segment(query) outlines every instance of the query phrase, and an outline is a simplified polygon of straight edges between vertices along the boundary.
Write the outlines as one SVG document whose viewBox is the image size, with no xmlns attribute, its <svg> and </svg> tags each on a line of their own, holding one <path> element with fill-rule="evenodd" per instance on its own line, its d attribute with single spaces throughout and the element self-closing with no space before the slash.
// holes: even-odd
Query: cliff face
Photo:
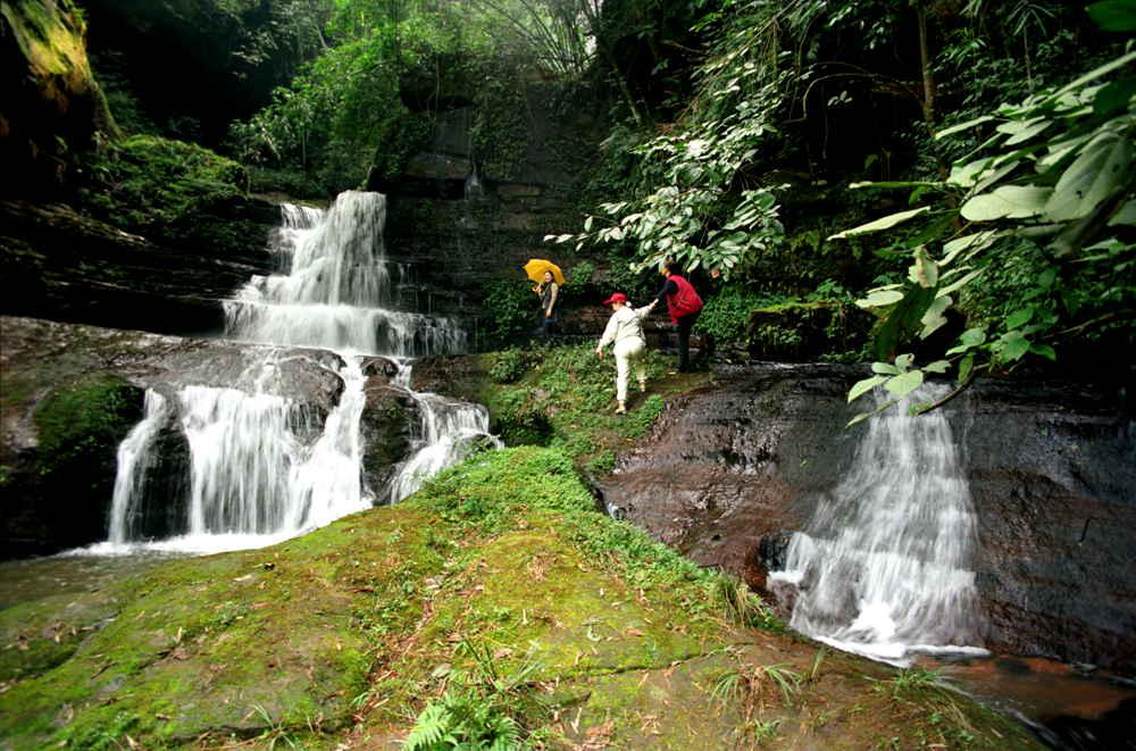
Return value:
<svg viewBox="0 0 1136 751">
<path fill-rule="evenodd" d="M 86 50 L 86 25 L 73 0 L 6 0 L 0 4 L 0 161 L 5 165 L 5 176 L 0 182 L 0 195 L 36 195 L 57 191 L 67 175 L 75 152 L 89 148 L 101 134 L 113 133 L 115 129 L 102 92 L 92 74 Z"/>
<path fill-rule="evenodd" d="M 224 314 L 221 301 L 230 296 L 255 273 L 269 273 L 275 263 L 267 248 L 268 234 L 279 219 L 279 208 L 266 202 L 241 199 L 224 203 L 196 216 L 197 230 L 170 242 L 131 234 L 60 204 L 35 205 L 24 202 L 0 202 L 0 312 L 12 314 L 174 334 L 216 334 L 224 329 Z M 222 242 L 213 231 L 220 226 L 229 231 L 230 242 Z"/>
<path fill-rule="evenodd" d="M 1067 383 L 982 383 L 947 407 L 955 442 L 960 446 L 977 520 L 979 543 L 974 565 L 985 623 L 984 642 L 991 649 L 1136 670 L 1136 608 L 1129 586 L 1136 577 L 1136 498 L 1136 438 L 1131 417 L 1116 398 Z M 802 529 L 818 504 L 851 466 L 860 432 L 842 427 L 854 412 L 845 403 L 846 388 L 861 375 L 846 366 L 753 366 L 721 372 L 718 388 L 692 395 L 666 411 L 649 439 L 619 460 L 614 474 L 601 482 L 605 500 L 631 520 L 701 563 L 733 570 L 763 589 L 768 568 L 777 568 L 788 530 Z"/>
<path fill-rule="evenodd" d="M 598 141 L 599 109 L 568 100 L 566 91 L 552 84 L 533 81 L 524 88 L 522 102 L 512 102 L 509 111 L 485 113 L 460 91 L 445 100 L 449 108 L 433 115 L 432 135 L 422 149 L 409 158 L 401 174 L 389 179 L 373 169 L 367 186 L 389 197 L 386 236 L 391 255 L 419 263 L 421 287 L 430 305 L 440 310 L 477 314 L 485 283 L 495 279 L 525 279 L 518 267 L 532 257 L 554 257 L 567 272 L 575 256 L 570 245 L 553 246 L 543 241 L 545 235 L 577 231 L 580 215 L 575 200 L 588 164 L 595 157 Z"/>
</svg>

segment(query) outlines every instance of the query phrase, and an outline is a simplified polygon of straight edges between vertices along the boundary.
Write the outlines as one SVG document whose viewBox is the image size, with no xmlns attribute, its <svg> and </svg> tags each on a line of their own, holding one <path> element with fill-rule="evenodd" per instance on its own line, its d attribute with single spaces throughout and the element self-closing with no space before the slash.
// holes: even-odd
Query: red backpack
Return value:
<svg viewBox="0 0 1136 751">
<path fill-rule="evenodd" d="M 668 276 L 668 281 L 673 281 L 677 287 L 677 292 L 666 297 L 669 315 L 672 321 L 677 324 L 679 318 L 699 312 L 703 306 L 703 301 L 689 282 L 683 277 L 676 274 Z"/>
</svg>

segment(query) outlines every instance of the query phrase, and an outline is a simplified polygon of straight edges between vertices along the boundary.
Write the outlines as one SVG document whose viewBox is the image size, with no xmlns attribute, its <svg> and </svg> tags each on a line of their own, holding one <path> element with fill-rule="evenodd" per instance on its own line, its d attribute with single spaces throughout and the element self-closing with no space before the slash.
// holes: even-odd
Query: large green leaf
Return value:
<svg viewBox="0 0 1136 751">
<path fill-rule="evenodd" d="M 1123 204 L 1112 216 L 1108 222 L 1108 226 L 1125 225 L 1136 225 L 1136 199 L 1132 199 Z"/>
<path fill-rule="evenodd" d="M 879 290 L 870 292 L 867 298 L 856 301 L 856 305 L 862 308 L 884 307 L 901 301 L 904 297 L 904 293 L 894 290 Z"/>
<path fill-rule="evenodd" d="M 1030 140 L 1050 127 L 1053 121 L 1047 117 L 1038 117 L 1025 121 L 1015 121 L 1002 124 L 997 128 L 998 132 L 1009 134 L 1011 136 L 1004 145 L 1010 146 L 1020 144 Z"/>
<path fill-rule="evenodd" d="M 921 207 L 916 209 L 892 214 L 873 221 L 830 236 L 827 240 L 839 239 L 877 232 L 885 230 L 907 221 L 915 217 L 930 211 L 930 207 Z"/>
<path fill-rule="evenodd" d="M 1006 219 L 1020 219 L 1041 216 L 1052 193 L 1052 189 L 1039 186 L 1019 186 L 1009 185 L 997 188 L 992 192 L 976 196 L 970 199 L 962 206 L 960 213 L 965 219 L 976 222 Z"/>
<path fill-rule="evenodd" d="M 960 344 L 948 350 L 945 354 L 950 355 L 961 353 L 980 345 L 986 342 L 986 333 L 984 329 L 980 328 L 974 328 L 964 331 L 959 338 Z"/>
<path fill-rule="evenodd" d="M 954 239 L 944 244 L 943 248 L 944 256 L 939 263 L 940 267 L 948 266 L 961 254 L 965 252 L 969 255 L 989 247 L 1000 234 L 997 230 L 987 230 Z"/>
<path fill-rule="evenodd" d="M 1094 114 L 1103 117 L 1108 117 L 1126 110 L 1131 106 L 1133 97 L 1136 96 L 1136 76 L 1111 82 L 1100 90 L 1094 98 L 1093 103 Z"/>
<path fill-rule="evenodd" d="M 1131 32 L 1136 31 L 1136 0 L 1102 0 L 1088 6 L 1086 10 L 1095 23 L 1103 30 L 1115 32 Z"/>
<path fill-rule="evenodd" d="M 1132 163 L 1132 147 L 1129 139 L 1112 132 L 1104 132 L 1094 139 L 1062 175 L 1045 206 L 1045 214 L 1051 221 L 1070 221 L 1088 216 L 1119 187 Z"/>
<path fill-rule="evenodd" d="M 935 133 L 935 138 L 940 139 L 967 130 L 995 119 L 994 116 L 986 115 L 945 128 Z"/>
<path fill-rule="evenodd" d="M 903 397 L 915 390 L 923 383 L 924 375 L 921 370 L 912 370 L 890 378 L 885 384 L 885 388 L 897 397 Z"/>
<path fill-rule="evenodd" d="M 1060 89 L 1046 97 L 1045 101 L 1050 102 L 1058 101 L 1064 96 L 1082 89 L 1086 84 L 1105 76 L 1136 61 L 1136 51 L 1131 51 L 1124 55 L 1094 69 L 1084 74 Z"/>
<path fill-rule="evenodd" d="M 849 403 L 869 392 L 877 386 L 887 381 L 890 377 L 882 375 L 876 375 L 860 381 L 853 385 L 848 394 L 847 399 Z"/>
<path fill-rule="evenodd" d="M 1014 330 L 1006 333 L 1000 338 L 998 353 L 999 359 L 1005 362 L 1013 362 L 1021 358 L 1030 348 L 1030 342 L 1025 337 L 1021 331 Z"/>
<path fill-rule="evenodd" d="M 920 338 L 925 339 L 948 322 L 943 313 L 952 305 L 952 297 L 948 296 L 937 297 L 928 308 L 921 319 L 923 327 L 920 333 Z"/>
<path fill-rule="evenodd" d="M 987 157 L 965 163 L 954 163 L 947 179 L 948 184 L 966 188 L 974 186 L 982 175 L 989 170 L 993 158 Z"/>
</svg>

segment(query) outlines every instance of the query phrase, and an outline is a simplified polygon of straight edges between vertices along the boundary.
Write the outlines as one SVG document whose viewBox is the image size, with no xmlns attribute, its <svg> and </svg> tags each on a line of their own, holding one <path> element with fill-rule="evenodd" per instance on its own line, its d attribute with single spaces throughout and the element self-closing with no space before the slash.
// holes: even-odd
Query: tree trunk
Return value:
<svg viewBox="0 0 1136 751">
<path fill-rule="evenodd" d="M 929 47 L 927 17 L 926 8 L 920 0 L 915 0 L 920 50 L 920 60 L 923 84 L 923 112 L 925 121 L 930 128 L 934 125 L 935 117 L 935 84 Z"/>
</svg>

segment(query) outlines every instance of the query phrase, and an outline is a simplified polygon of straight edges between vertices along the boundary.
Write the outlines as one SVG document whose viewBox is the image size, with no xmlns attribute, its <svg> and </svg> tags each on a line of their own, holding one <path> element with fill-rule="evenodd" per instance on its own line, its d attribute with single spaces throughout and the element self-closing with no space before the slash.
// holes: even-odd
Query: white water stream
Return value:
<svg viewBox="0 0 1136 751">
<path fill-rule="evenodd" d="M 794 534 L 788 547 L 785 570 L 769 575 L 772 587 L 797 586 L 790 627 L 836 647 L 900 665 L 912 654 L 949 652 L 986 653 L 973 645 L 978 641 L 979 619 L 972 558 L 977 545 L 975 517 L 968 486 L 948 421 L 940 410 L 915 417 L 906 415 L 906 404 L 871 418 L 848 473 L 832 492 L 821 500 L 804 531 Z M 911 399 L 928 402 L 934 398 L 931 387 L 925 387 Z"/>
<path fill-rule="evenodd" d="M 255 384 L 248 390 L 197 385 L 183 385 L 172 398 L 148 390 L 144 417 L 120 446 L 108 541 L 90 549 L 96 553 L 127 553 L 143 546 L 154 549 L 202 552 L 258 547 L 291 537 L 372 505 L 373 499 L 364 496 L 361 469 L 364 449 L 360 423 L 366 400 L 360 354 L 380 354 L 400 358 L 399 384 L 417 401 L 422 418 L 414 453 L 398 471 L 390 488 L 393 501 L 414 492 L 427 477 L 463 458 L 472 439 L 489 434 L 485 408 L 409 390 L 409 356 L 460 351 L 466 347 L 465 333 L 453 320 L 396 310 L 390 270 L 401 276 L 403 268 L 386 261 L 382 238 L 386 200 L 381 194 L 350 191 L 340 195 L 328 211 L 285 204 L 272 247 L 286 273 L 255 277 L 225 306 L 227 336 L 234 340 L 329 349 L 341 355 L 342 394 L 321 427 L 309 410 L 264 386 L 275 381 L 278 353 L 271 349 L 248 371 L 234 375 L 234 382 Z M 155 465 L 157 436 L 171 426 L 183 433 L 190 452 L 184 533 L 165 540 L 140 540 L 141 516 L 146 510 L 147 472 Z"/>
</svg>

